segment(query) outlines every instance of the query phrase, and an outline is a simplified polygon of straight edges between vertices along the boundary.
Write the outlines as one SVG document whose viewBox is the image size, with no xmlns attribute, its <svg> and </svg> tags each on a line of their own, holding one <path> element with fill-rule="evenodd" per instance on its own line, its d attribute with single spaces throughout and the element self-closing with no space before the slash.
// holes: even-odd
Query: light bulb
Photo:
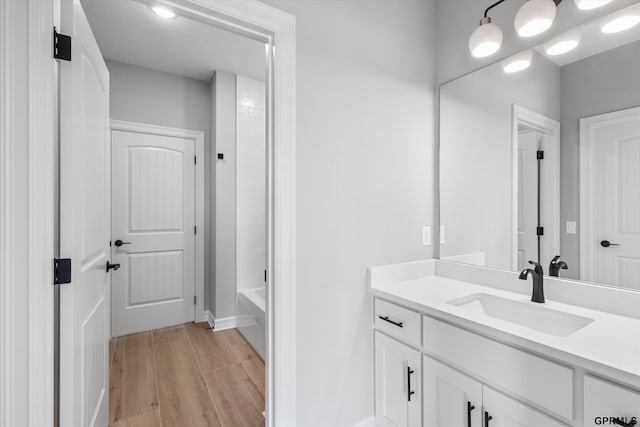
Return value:
<svg viewBox="0 0 640 427">
<path fill-rule="evenodd" d="M 151 8 L 157 15 L 163 18 L 168 19 L 174 18 L 176 15 L 174 12 L 164 7 L 160 6 L 155 6 Z"/>
<path fill-rule="evenodd" d="M 603 33 L 615 33 L 624 31 L 630 29 L 634 27 L 640 23 L 640 16 L 634 15 L 623 15 L 615 18 L 603 25 L 601 29 Z"/>
<path fill-rule="evenodd" d="M 503 37 L 501 29 L 496 25 L 491 23 L 491 18 L 485 17 L 480 22 L 480 26 L 474 30 L 469 39 L 469 50 L 474 57 L 480 58 L 489 56 L 498 51 L 501 45 Z"/>
<path fill-rule="evenodd" d="M 545 46 L 545 51 L 548 55 L 553 56 L 560 55 L 568 52 L 574 49 L 579 45 L 580 37 L 580 31 L 572 31 L 553 40 Z"/>
<path fill-rule="evenodd" d="M 519 10 L 516 15 L 514 23 L 515 29 L 521 37 L 531 37 L 542 33 L 551 27 L 556 15 L 556 3 L 552 0 L 528 0 Z"/>
<path fill-rule="evenodd" d="M 598 8 L 603 6 L 611 2 L 613 0 L 575 0 L 575 2 L 578 8 L 582 10 L 589 10 Z"/>
<path fill-rule="evenodd" d="M 523 70 L 529 67 L 531 63 L 533 54 L 532 50 L 530 49 L 524 51 L 510 57 L 506 59 L 502 62 L 503 71 L 507 73 L 515 73 Z"/>
</svg>

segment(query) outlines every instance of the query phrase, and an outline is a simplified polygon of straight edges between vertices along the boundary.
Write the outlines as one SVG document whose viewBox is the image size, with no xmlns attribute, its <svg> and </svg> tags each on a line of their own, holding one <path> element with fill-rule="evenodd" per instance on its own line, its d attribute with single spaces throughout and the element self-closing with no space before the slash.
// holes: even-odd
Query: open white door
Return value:
<svg viewBox="0 0 640 427">
<path fill-rule="evenodd" d="M 68 427 L 106 426 L 108 422 L 108 405 L 109 273 L 105 270 L 110 254 L 110 155 L 109 122 L 109 80 L 108 71 L 80 4 L 79 0 L 61 0 L 60 32 L 72 36 L 72 60 L 60 62 L 60 250 L 62 258 L 72 258 L 72 283 L 61 287 L 60 306 L 60 425 Z"/>
</svg>

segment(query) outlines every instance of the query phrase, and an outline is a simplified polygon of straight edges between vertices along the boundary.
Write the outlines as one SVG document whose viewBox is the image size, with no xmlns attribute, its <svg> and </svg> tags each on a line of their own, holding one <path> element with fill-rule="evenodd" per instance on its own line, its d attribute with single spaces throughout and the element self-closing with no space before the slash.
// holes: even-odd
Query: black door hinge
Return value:
<svg viewBox="0 0 640 427">
<path fill-rule="evenodd" d="M 264 270 L 264 281 L 267 282 L 267 270 Z"/>
<path fill-rule="evenodd" d="M 194 164 L 197 164 L 197 156 L 194 156 Z"/>
<path fill-rule="evenodd" d="M 197 226 L 194 226 L 194 234 L 197 234 Z"/>
<path fill-rule="evenodd" d="M 543 160 L 544 158 L 544 151 L 537 151 L 537 160 Z"/>
<path fill-rule="evenodd" d="M 67 61 L 71 61 L 71 56 L 72 42 L 70 36 L 58 33 L 54 26 L 53 37 L 53 54 L 54 58 Z"/>
<path fill-rule="evenodd" d="M 197 298 L 198 297 L 194 295 L 194 305 L 196 305 Z"/>
<path fill-rule="evenodd" d="M 72 268 L 71 259 L 54 259 L 54 285 L 61 284 L 66 284 L 71 283 L 71 276 Z"/>
<path fill-rule="evenodd" d="M 536 235 L 539 236 L 543 236 L 544 234 L 544 227 L 536 227 Z"/>
</svg>

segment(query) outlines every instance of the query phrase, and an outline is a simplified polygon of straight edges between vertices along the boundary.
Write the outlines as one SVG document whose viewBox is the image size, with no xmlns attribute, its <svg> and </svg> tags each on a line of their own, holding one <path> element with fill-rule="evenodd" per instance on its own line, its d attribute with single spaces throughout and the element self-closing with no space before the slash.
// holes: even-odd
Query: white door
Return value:
<svg viewBox="0 0 640 427">
<path fill-rule="evenodd" d="M 112 134 L 112 191 L 113 211 L 112 251 L 114 261 L 122 266 L 113 275 L 112 310 L 112 335 L 117 336 L 180 324 L 195 320 L 195 185 L 194 140 L 190 139 L 113 129 Z"/>
<path fill-rule="evenodd" d="M 581 212 L 583 226 L 588 233 L 581 236 L 584 240 L 583 244 L 589 246 L 593 259 L 583 255 L 581 262 L 596 268 L 582 279 L 601 283 L 631 288 L 640 289 L 640 107 L 581 120 L 581 126 L 586 124 L 588 131 L 582 133 L 581 144 L 588 145 L 591 155 L 587 160 L 583 152 L 581 161 L 588 168 L 590 182 L 582 178 L 580 183 L 590 190 L 587 198 L 591 203 L 582 205 Z"/>
<path fill-rule="evenodd" d="M 482 384 L 439 362 L 424 355 L 423 360 L 423 427 L 480 427 L 482 422 Z"/>
<path fill-rule="evenodd" d="M 381 333 L 376 331 L 375 336 L 375 411 L 377 421 L 380 425 L 398 427 L 421 426 L 421 360 L 419 352 Z"/>
<path fill-rule="evenodd" d="M 521 270 L 529 267 L 528 260 L 538 261 L 538 239 L 537 234 L 538 216 L 538 167 L 537 152 L 540 148 L 540 141 L 541 135 L 537 132 L 529 131 L 518 134 L 518 269 Z"/>
<path fill-rule="evenodd" d="M 60 425 L 72 427 L 106 426 L 108 421 L 108 385 L 109 275 L 105 269 L 110 255 L 110 159 L 109 116 L 109 78 L 108 71 L 78 0 L 62 0 L 60 33 L 72 35 L 72 62 L 60 61 L 60 252 L 62 257 L 72 259 L 72 284 L 61 286 L 60 305 Z"/>
<path fill-rule="evenodd" d="M 486 386 L 483 386 L 483 415 L 485 426 L 492 427 L 565 427 L 567 426 L 541 413 Z"/>
</svg>

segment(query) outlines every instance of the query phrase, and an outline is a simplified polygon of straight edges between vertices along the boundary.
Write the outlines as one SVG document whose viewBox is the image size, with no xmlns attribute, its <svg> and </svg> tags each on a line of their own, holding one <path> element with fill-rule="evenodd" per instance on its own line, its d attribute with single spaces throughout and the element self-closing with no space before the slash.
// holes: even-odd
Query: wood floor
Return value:
<svg viewBox="0 0 640 427">
<path fill-rule="evenodd" d="M 110 343 L 110 391 L 109 422 L 111 427 L 196 427 L 203 426 L 243 427 L 264 426 L 264 363 L 253 349 L 235 329 L 212 333 L 207 323 L 196 323 L 112 339 Z"/>
</svg>

